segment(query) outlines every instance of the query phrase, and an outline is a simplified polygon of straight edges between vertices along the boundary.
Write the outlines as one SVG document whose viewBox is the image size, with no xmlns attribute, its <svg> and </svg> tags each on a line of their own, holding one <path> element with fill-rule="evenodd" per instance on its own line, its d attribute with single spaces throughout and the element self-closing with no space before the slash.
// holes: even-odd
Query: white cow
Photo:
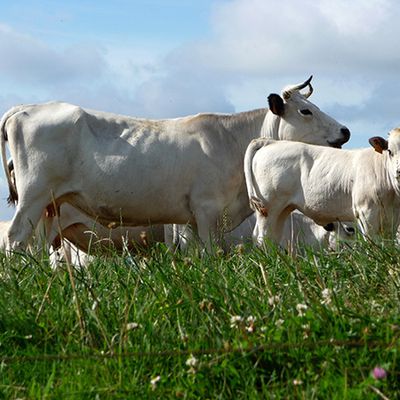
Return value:
<svg viewBox="0 0 400 400">
<path fill-rule="evenodd" d="M 399 224 L 400 198 L 400 128 L 391 131 L 388 141 L 380 137 L 370 138 L 370 144 L 376 149 L 341 150 L 286 141 L 275 141 L 268 139 L 253 140 L 245 153 L 245 175 L 251 207 L 255 210 L 257 220 L 254 235 L 256 241 L 261 244 L 265 236 L 279 244 L 282 236 L 282 228 L 289 213 L 296 209 L 300 211 L 320 225 L 324 225 L 333 221 L 358 221 L 363 234 L 373 237 L 382 234 L 393 237 Z"/>
<path fill-rule="evenodd" d="M 282 98 L 274 93 L 269 96 L 270 110 L 264 109 L 229 115 L 205 114 L 168 120 L 147 120 L 88 110 L 65 103 L 53 103 L 17 106 L 6 113 L 0 121 L 2 158 L 10 189 L 11 199 L 19 201 L 8 234 L 7 247 L 11 249 L 25 246 L 46 207 L 51 204 L 69 203 L 106 226 L 111 223 L 133 226 L 150 224 L 189 223 L 196 227 L 201 240 L 210 245 L 210 239 L 216 234 L 221 216 L 226 214 L 234 227 L 250 214 L 243 171 L 243 157 L 249 141 L 260 135 L 339 147 L 349 139 L 349 130 L 322 112 L 307 99 L 311 92 L 310 80 L 284 90 Z M 16 186 L 14 190 L 7 168 L 5 146 L 7 140 L 15 168 Z M 310 90 L 306 95 L 300 94 L 300 90 L 308 86 Z"/>
<path fill-rule="evenodd" d="M 141 248 L 147 247 L 155 242 L 164 242 L 164 228 L 162 225 L 150 226 L 137 226 L 133 227 L 119 226 L 115 227 L 111 226 L 106 228 L 90 217 L 84 214 L 67 203 L 63 203 L 56 212 L 53 206 L 48 206 L 43 214 L 35 231 L 36 243 L 40 245 L 44 242 L 45 247 L 52 248 L 52 253 L 57 253 L 53 259 L 56 260 L 67 259 L 71 264 L 75 260 L 89 260 L 88 256 L 81 253 L 87 253 L 93 250 L 113 250 L 119 253 L 126 251 L 135 251 Z M 2 240 L 0 242 L 0 248 L 4 249 L 4 233 L 6 233 L 12 221 L 0 221 L 0 232 Z M 14 166 L 12 159 L 8 159 L 8 168 L 14 189 L 16 185 Z"/>
</svg>

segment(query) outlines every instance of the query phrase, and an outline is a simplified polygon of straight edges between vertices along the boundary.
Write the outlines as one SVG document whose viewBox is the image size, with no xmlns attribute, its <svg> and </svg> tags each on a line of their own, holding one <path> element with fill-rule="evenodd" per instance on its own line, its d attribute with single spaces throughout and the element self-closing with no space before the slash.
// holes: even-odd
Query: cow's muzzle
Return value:
<svg viewBox="0 0 400 400">
<path fill-rule="evenodd" d="M 340 132 L 342 136 L 341 138 L 334 141 L 329 141 L 328 139 L 328 144 L 332 147 L 337 148 L 341 148 L 343 144 L 344 144 L 349 141 L 350 137 L 350 132 L 348 128 L 346 127 L 342 127 L 340 130 Z"/>
</svg>

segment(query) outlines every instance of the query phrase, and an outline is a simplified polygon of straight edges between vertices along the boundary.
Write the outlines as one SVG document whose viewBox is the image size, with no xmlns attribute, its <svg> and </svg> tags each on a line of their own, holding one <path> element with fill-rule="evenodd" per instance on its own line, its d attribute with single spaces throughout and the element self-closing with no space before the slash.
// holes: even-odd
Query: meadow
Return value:
<svg viewBox="0 0 400 400">
<path fill-rule="evenodd" d="M 202 255 L 195 249 L 186 254 L 172 254 L 162 243 L 137 255 L 96 255 L 87 268 L 76 268 L 66 265 L 54 270 L 50 266 L 47 254 L 14 254 L 10 259 L 0 254 L 0 398 L 9 399 L 180 399 L 391 399 L 400 397 L 400 363 L 398 358 L 400 329 L 400 251 L 394 244 L 358 240 L 335 251 L 305 252 L 295 258 L 269 244 L 263 249 L 240 247 L 228 255 L 217 250 L 211 255 Z"/>
</svg>

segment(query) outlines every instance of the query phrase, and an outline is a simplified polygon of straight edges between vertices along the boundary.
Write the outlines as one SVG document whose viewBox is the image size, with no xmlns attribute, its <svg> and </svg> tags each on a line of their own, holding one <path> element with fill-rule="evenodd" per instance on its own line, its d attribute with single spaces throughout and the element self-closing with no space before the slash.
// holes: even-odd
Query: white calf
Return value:
<svg viewBox="0 0 400 400">
<path fill-rule="evenodd" d="M 277 243 L 281 242 L 283 228 L 286 218 L 296 208 L 318 224 L 323 226 L 333 221 L 358 221 L 362 232 L 366 235 L 373 236 L 380 234 L 393 237 L 399 224 L 400 198 L 400 129 L 394 129 L 390 134 L 388 141 L 380 137 L 370 138 L 370 144 L 376 149 L 341 150 L 305 144 L 299 142 L 277 141 L 266 139 L 253 140 L 247 149 L 244 162 L 246 181 L 251 207 L 256 211 L 257 225 L 254 232 L 256 242 L 261 243 L 265 235 Z"/>
</svg>

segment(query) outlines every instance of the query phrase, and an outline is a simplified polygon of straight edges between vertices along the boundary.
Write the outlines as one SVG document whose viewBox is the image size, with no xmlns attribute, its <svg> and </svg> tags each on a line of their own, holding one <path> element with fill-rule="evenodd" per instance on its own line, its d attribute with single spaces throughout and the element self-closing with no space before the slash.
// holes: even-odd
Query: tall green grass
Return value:
<svg viewBox="0 0 400 400">
<path fill-rule="evenodd" d="M 230 253 L 198 256 L 196 250 L 187 255 L 172 254 L 161 244 L 139 255 L 97 255 L 87 268 L 70 268 L 66 265 L 52 271 L 46 255 L 16 254 L 9 258 L 0 255 L 0 398 L 40 399 L 167 398 L 251 399 L 262 398 L 339 399 L 400 398 L 400 365 L 398 360 L 400 327 L 400 253 L 394 244 L 357 241 L 336 252 L 312 252 L 293 258 L 273 246 L 263 250 L 251 248 Z M 372 372 L 376 366 L 382 368 L 386 378 L 377 379 Z"/>
</svg>

